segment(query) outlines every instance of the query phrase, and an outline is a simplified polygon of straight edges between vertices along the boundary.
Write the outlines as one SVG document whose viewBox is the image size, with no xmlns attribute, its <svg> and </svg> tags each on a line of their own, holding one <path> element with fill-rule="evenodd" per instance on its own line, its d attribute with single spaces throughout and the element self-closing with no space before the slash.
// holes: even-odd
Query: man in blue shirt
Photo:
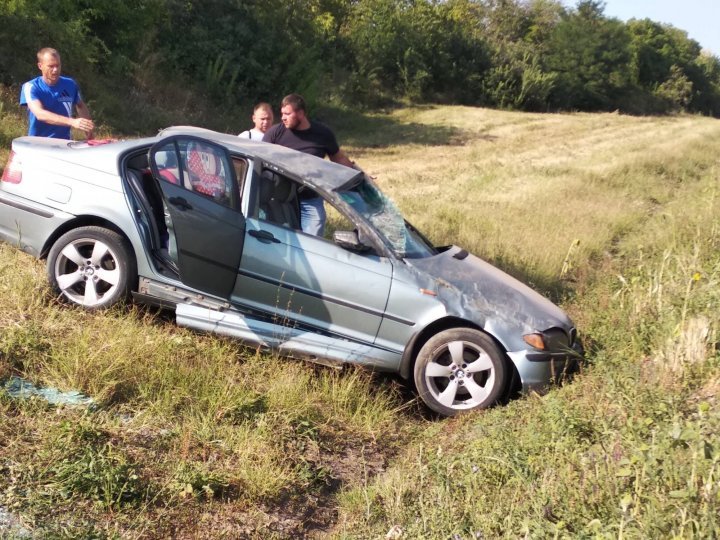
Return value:
<svg viewBox="0 0 720 540">
<path fill-rule="evenodd" d="M 20 104 L 28 108 L 29 129 L 27 135 L 66 139 L 71 139 L 71 127 L 83 131 L 88 139 L 92 138 L 94 126 L 88 109 L 81 96 L 77 83 L 71 78 L 61 76 L 61 59 L 57 50 L 50 48 L 44 48 L 37 52 L 38 67 L 42 75 L 27 82 L 21 87 Z M 77 117 L 73 118 L 73 107 L 77 110 Z"/>
</svg>

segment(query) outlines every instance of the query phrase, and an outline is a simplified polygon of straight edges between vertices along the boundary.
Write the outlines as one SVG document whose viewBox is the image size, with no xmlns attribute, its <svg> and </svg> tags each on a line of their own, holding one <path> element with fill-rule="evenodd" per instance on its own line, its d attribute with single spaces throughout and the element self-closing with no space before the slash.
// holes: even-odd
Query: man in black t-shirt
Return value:
<svg viewBox="0 0 720 540">
<path fill-rule="evenodd" d="M 281 101 L 281 116 L 282 122 L 270 128 L 263 137 L 263 141 L 281 145 L 322 158 L 328 157 L 332 161 L 353 168 L 357 168 L 339 147 L 334 133 L 325 125 L 316 121 L 310 121 L 307 116 L 304 99 L 299 94 L 290 94 Z M 322 198 L 313 191 L 307 190 L 300 195 L 301 227 L 303 232 L 319 236 L 323 235 L 326 216 Z"/>
</svg>

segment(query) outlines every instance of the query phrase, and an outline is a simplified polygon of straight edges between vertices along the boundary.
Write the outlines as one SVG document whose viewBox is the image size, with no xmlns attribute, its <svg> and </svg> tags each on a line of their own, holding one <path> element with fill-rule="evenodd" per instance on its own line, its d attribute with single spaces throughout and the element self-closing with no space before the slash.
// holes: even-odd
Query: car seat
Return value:
<svg viewBox="0 0 720 540">
<path fill-rule="evenodd" d="M 144 212 L 148 215 L 148 219 L 139 221 L 139 225 L 150 227 L 146 232 L 150 238 L 150 245 L 153 250 L 157 250 L 162 254 L 162 250 L 167 250 L 167 262 L 172 269 L 176 271 L 177 257 L 177 246 L 171 218 L 169 214 L 162 195 L 157 186 L 149 170 L 140 172 L 132 169 L 126 169 L 126 177 L 141 206 L 140 212 Z"/>
<path fill-rule="evenodd" d="M 192 141 L 188 146 L 187 153 L 187 169 L 189 173 L 191 186 L 193 190 L 205 195 L 218 199 L 224 196 L 226 191 L 225 178 L 222 172 L 222 162 L 219 156 L 210 147 Z"/>
<path fill-rule="evenodd" d="M 140 207 L 136 210 L 139 218 L 144 213 L 148 217 L 138 222 L 143 226 L 150 227 L 144 231 L 148 234 L 152 248 L 158 248 L 162 246 L 162 233 L 159 228 L 158 219 L 161 214 L 161 207 L 159 201 L 154 197 L 155 193 L 147 188 L 143 173 L 133 169 L 127 169 L 125 176 L 133 192 L 139 201 Z"/>
<path fill-rule="evenodd" d="M 296 189 L 296 183 L 269 170 L 264 170 L 261 175 L 259 202 L 260 217 L 274 223 L 294 229 L 300 229 L 299 206 Z"/>
</svg>

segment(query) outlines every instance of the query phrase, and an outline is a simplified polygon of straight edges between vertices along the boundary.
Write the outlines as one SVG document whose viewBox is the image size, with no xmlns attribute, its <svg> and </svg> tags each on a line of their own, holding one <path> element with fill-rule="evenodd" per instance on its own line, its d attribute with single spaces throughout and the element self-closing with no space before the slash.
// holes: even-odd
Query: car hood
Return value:
<svg viewBox="0 0 720 540">
<path fill-rule="evenodd" d="M 516 335 L 518 327 L 522 333 L 542 331 L 555 327 L 561 328 L 568 332 L 574 325 L 564 311 L 549 300 L 521 282 L 483 260 L 456 246 L 451 246 L 432 257 L 405 260 L 409 265 L 436 282 L 438 299 L 444 303 L 449 314 L 459 316 L 475 322 L 503 341 L 515 339 L 505 334 L 510 330 Z"/>
</svg>

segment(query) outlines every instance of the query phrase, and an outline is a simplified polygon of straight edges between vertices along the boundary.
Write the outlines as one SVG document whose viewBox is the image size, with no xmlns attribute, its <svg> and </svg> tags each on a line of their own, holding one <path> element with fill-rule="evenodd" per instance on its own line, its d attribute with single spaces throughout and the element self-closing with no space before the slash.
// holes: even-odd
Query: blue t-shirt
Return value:
<svg viewBox="0 0 720 540">
<path fill-rule="evenodd" d="M 51 86 L 44 81 L 41 75 L 23 84 L 20 96 L 20 105 L 26 106 L 30 101 L 39 100 L 45 110 L 71 118 L 74 106 L 82 100 L 78 85 L 73 79 L 61 76 L 57 83 Z M 71 127 L 54 125 L 39 121 L 28 107 L 29 128 L 28 135 L 66 139 L 71 139 Z"/>
</svg>

